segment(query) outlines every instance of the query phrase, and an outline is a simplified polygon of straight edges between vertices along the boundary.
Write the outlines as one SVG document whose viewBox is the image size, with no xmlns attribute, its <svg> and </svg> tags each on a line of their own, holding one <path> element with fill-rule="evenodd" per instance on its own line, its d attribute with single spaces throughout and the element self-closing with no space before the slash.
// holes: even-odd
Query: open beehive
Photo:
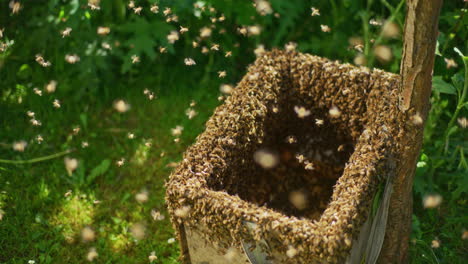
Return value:
<svg viewBox="0 0 468 264">
<path fill-rule="evenodd" d="M 391 160 L 398 157 L 400 132 L 404 117 L 397 107 L 400 76 L 381 71 L 343 64 L 307 54 L 274 50 L 257 59 L 223 105 L 219 106 L 206 124 L 206 129 L 188 149 L 167 183 L 167 204 L 181 244 L 182 259 L 186 263 L 248 263 L 241 246 L 256 244 L 272 263 L 344 263 L 357 240 L 362 226 L 369 216 L 378 185 L 388 178 Z M 254 157 L 260 152 L 266 153 L 275 160 L 274 166 L 266 168 Z M 299 194 L 300 206 L 291 198 Z"/>
</svg>

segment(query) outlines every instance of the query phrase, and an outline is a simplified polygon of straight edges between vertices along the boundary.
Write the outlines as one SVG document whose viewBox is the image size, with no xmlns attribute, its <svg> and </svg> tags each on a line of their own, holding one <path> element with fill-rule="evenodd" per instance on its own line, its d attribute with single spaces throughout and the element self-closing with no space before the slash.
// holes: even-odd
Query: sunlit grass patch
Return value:
<svg viewBox="0 0 468 264">
<path fill-rule="evenodd" d="M 69 192 L 71 193 L 64 194 L 67 196 L 59 207 L 55 209 L 55 211 L 50 218 L 49 222 L 54 226 L 60 228 L 64 238 L 67 242 L 72 243 L 76 241 L 81 231 L 85 226 L 93 224 L 93 218 L 95 214 L 95 204 L 93 204 L 95 197 L 91 195 Z"/>
<path fill-rule="evenodd" d="M 152 146 L 152 141 L 150 140 L 142 140 L 137 146 L 136 150 L 133 156 L 132 161 L 135 162 L 136 165 L 140 166 L 144 164 L 147 161 L 148 157 L 148 153 L 150 150 Z"/>
</svg>

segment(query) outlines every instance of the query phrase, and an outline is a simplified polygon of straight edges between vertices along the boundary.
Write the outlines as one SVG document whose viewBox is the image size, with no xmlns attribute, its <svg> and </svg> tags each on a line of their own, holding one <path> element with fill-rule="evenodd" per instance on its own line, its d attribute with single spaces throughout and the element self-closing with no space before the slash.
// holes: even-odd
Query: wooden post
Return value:
<svg viewBox="0 0 468 264">
<path fill-rule="evenodd" d="M 405 128 L 405 138 L 402 143 L 405 148 L 401 154 L 394 184 L 394 188 L 389 209 L 389 215 L 383 248 L 378 263 L 407 263 L 413 204 L 412 197 L 412 189 L 415 169 L 422 143 L 424 125 L 430 106 L 429 100 L 431 95 L 432 79 L 436 42 L 438 33 L 438 19 L 443 0 L 407 0 L 407 10 L 405 24 L 403 53 L 400 72 L 402 79 L 402 83 L 400 95 L 400 110 L 406 112 L 410 118 L 419 115 L 424 123 L 414 122 Z"/>
</svg>

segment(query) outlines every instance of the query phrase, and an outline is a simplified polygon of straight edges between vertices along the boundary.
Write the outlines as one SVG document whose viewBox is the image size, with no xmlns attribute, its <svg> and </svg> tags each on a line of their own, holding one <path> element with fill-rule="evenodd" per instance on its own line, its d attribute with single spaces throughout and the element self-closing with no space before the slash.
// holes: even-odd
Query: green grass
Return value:
<svg viewBox="0 0 468 264">
<path fill-rule="evenodd" d="M 79 159 L 79 167 L 70 177 L 66 172 L 63 157 L 36 163 L 20 165 L 0 164 L 0 205 L 5 211 L 0 227 L 0 263 L 24 263 L 28 260 L 35 260 L 41 263 L 83 263 L 89 248 L 95 247 L 99 255 L 100 263 L 143 263 L 148 261 L 148 257 L 153 250 L 158 258 L 154 263 L 177 263 L 178 251 L 177 243 L 170 244 L 166 241 L 174 236 L 164 204 L 164 183 L 171 169 L 167 164 L 180 160 L 183 151 L 203 129 L 203 125 L 217 103 L 216 94 L 200 90 L 169 95 L 150 101 L 141 93 L 135 94 L 129 93 L 126 97 L 132 108 L 126 113 L 116 113 L 111 103 L 93 109 L 87 113 L 86 121 L 69 122 L 67 119 L 79 113 L 82 105 L 72 109 L 58 109 L 52 116 L 56 124 L 48 124 L 61 130 L 59 138 L 65 139 L 65 143 L 60 146 L 45 138 L 41 148 L 30 142 L 24 154 L 16 154 L 3 148 L 2 154 L 14 154 L 20 160 L 48 154 L 44 149 L 52 152 L 70 148 L 75 150 L 67 156 Z M 146 237 L 136 241 L 130 230 L 135 223 L 143 223 L 146 228 Z M 86 243 L 81 240 L 81 230 L 86 226 L 92 227 L 97 235 L 95 241 Z M 93 179 L 89 179 L 92 170 L 104 161 L 110 161 L 109 168 Z M 184 112 L 193 98 L 198 103 L 194 108 L 199 114 L 189 121 Z M 171 129 L 178 125 L 185 126 L 179 143 L 174 143 Z M 148 201 L 143 203 L 136 202 L 135 195 L 143 190 L 148 190 Z M 161 221 L 154 221 L 150 211 L 154 209 L 161 212 L 166 218 Z M 79 124 L 82 130 L 76 135 L 70 136 L 71 129 Z M 84 140 L 89 141 L 89 147 L 83 149 L 78 145 Z M 115 163 L 123 157 L 127 160 L 121 168 Z M 128 132 L 136 134 L 134 140 L 127 137 Z M 150 147 L 143 144 L 152 141 Z"/>
</svg>

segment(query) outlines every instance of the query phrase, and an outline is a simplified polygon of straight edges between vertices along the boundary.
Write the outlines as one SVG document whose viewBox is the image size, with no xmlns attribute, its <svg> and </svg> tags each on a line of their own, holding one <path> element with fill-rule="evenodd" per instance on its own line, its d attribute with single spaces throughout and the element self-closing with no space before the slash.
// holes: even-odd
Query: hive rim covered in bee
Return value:
<svg viewBox="0 0 468 264">
<path fill-rule="evenodd" d="M 186 229 L 203 229 L 202 236 L 216 246 L 222 252 L 231 247 L 240 248 L 242 242 L 268 241 L 268 255 L 273 258 L 283 258 L 279 263 L 341 263 L 348 257 L 363 224 L 369 217 L 372 201 L 376 193 L 377 186 L 388 178 L 392 169 L 390 163 L 397 159 L 402 147 L 399 143 L 407 115 L 398 109 L 399 76 L 379 70 L 353 66 L 298 52 L 273 50 L 259 57 L 223 104 L 218 107 L 206 124 L 206 129 L 186 151 L 181 162 L 171 175 L 166 185 L 166 202 L 181 245 L 183 262 L 190 263 L 190 253 L 187 244 Z M 328 126 L 345 135 L 347 142 L 353 143 L 341 174 L 333 188 L 333 192 L 325 209 L 317 219 L 300 218 L 245 199 L 244 187 L 254 181 L 257 174 L 250 174 L 254 152 L 271 140 L 271 129 L 267 126 L 274 116 L 293 111 L 289 102 L 302 103 L 311 110 L 311 118 L 318 116 L 324 117 Z M 324 109 L 338 109 L 340 114 L 335 116 Z M 255 225 L 251 230 L 245 225 L 249 222 Z M 295 249 L 294 254 L 286 254 L 291 247 Z M 308 123 L 312 127 L 316 124 Z"/>
</svg>

